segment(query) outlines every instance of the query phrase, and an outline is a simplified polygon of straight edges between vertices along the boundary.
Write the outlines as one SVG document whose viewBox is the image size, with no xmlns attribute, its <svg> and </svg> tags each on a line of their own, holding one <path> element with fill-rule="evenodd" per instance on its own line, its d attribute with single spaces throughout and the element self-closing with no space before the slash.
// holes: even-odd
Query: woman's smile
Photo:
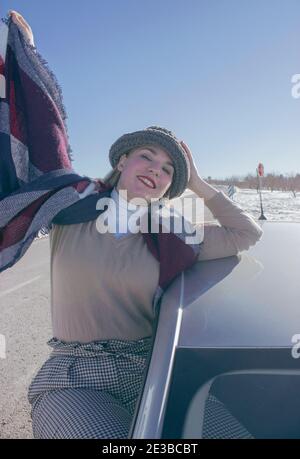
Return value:
<svg viewBox="0 0 300 459">
<path fill-rule="evenodd" d="M 149 188 L 153 188 L 152 189 L 156 188 L 155 182 L 149 177 L 142 175 L 138 175 L 137 177 L 143 184 Z"/>
</svg>

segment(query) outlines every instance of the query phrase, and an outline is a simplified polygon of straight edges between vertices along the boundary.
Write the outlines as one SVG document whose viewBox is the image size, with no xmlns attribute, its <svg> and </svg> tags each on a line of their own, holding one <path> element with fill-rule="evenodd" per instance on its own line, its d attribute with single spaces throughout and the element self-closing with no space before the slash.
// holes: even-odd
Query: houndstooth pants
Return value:
<svg viewBox="0 0 300 459">
<path fill-rule="evenodd" d="M 90 343 L 66 343 L 55 338 L 50 339 L 47 344 L 54 349 L 49 357 L 40 369 L 30 384 L 28 391 L 28 399 L 31 406 L 31 414 L 33 433 L 34 438 L 41 439 L 82 438 L 127 438 L 136 404 L 141 388 L 146 367 L 147 358 L 151 349 L 152 337 L 147 337 L 136 341 L 128 341 L 115 339 L 106 341 L 94 341 Z"/>
</svg>

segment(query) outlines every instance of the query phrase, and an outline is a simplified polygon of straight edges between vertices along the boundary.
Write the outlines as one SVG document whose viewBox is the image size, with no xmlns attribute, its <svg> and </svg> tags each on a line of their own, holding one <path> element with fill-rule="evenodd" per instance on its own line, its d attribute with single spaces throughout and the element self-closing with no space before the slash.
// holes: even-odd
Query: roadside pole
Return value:
<svg viewBox="0 0 300 459">
<path fill-rule="evenodd" d="M 258 220 L 267 220 L 263 212 L 263 207 L 261 189 L 261 182 L 262 178 L 264 175 L 264 167 L 262 163 L 259 163 L 257 169 L 256 169 L 258 181 L 259 194 L 260 198 L 260 202 L 261 214 Z"/>
</svg>

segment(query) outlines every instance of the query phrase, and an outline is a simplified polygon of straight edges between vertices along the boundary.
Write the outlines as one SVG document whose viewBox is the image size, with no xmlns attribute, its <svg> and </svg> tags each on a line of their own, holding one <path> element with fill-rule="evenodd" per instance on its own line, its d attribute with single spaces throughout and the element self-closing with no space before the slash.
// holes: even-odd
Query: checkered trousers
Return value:
<svg viewBox="0 0 300 459">
<path fill-rule="evenodd" d="M 53 350 L 49 357 L 36 374 L 28 389 L 28 399 L 31 406 L 31 414 L 33 433 L 34 438 L 127 438 L 134 411 L 146 368 L 147 358 L 151 350 L 152 342 L 152 337 L 147 337 L 134 341 L 129 341 L 114 339 L 106 341 L 94 341 L 90 343 L 67 343 L 54 338 L 47 343 Z"/>
</svg>

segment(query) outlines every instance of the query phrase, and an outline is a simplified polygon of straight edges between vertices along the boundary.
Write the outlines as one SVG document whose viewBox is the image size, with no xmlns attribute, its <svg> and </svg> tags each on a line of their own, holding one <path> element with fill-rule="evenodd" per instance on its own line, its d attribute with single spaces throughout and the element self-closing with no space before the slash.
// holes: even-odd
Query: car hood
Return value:
<svg viewBox="0 0 300 459">
<path fill-rule="evenodd" d="M 176 279 L 164 295 L 160 308 L 164 323 L 175 308 L 179 309 L 182 315 L 178 334 L 177 347 L 248 347 L 259 346 L 290 347 L 294 336 L 300 333 L 300 223 L 262 222 L 264 233 L 260 241 L 250 249 L 235 256 L 199 262 Z"/>
</svg>

